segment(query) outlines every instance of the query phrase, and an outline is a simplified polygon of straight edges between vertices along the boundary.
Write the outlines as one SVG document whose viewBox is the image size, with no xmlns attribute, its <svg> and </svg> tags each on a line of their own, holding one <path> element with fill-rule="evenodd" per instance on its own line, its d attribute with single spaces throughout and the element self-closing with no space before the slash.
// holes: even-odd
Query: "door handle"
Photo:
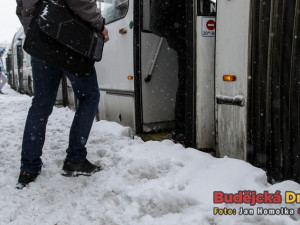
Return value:
<svg viewBox="0 0 300 225">
<path fill-rule="evenodd" d="M 229 96 L 220 95 L 216 95 L 217 104 L 221 104 L 234 105 L 241 106 L 241 107 L 245 105 L 245 100 L 243 95 L 237 95 L 233 97 Z"/>
</svg>

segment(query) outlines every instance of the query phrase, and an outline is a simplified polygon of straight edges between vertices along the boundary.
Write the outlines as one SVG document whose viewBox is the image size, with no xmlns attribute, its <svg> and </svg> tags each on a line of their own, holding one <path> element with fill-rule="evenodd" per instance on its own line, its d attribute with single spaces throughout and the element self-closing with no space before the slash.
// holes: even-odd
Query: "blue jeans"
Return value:
<svg viewBox="0 0 300 225">
<path fill-rule="evenodd" d="M 86 145 L 93 122 L 96 114 L 100 96 L 95 68 L 93 76 L 86 79 L 80 78 L 52 66 L 36 58 L 32 57 L 31 61 L 32 65 L 34 92 L 34 96 L 32 100 L 32 104 L 29 110 L 25 126 L 22 146 L 21 161 L 21 169 L 30 173 L 39 173 L 41 169 L 42 163 L 41 156 L 45 138 L 46 127 L 48 119 L 51 113 L 56 100 L 57 93 L 63 73 L 68 77 L 72 84 L 75 95 L 79 102 L 70 131 L 69 138 L 69 145 L 67 149 L 67 154 L 66 158 L 71 161 L 78 162 L 85 161 L 87 153 L 85 145 Z"/>
</svg>

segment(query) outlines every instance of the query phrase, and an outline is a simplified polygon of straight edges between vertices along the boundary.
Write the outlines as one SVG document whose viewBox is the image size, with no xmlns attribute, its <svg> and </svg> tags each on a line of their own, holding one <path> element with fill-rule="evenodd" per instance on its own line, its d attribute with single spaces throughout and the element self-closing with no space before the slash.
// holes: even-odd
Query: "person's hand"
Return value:
<svg viewBox="0 0 300 225">
<path fill-rule="evenodd" d="M 102 30 L 102 34 L 104 37 L 104 43 L 105 43 L 110 40 L 109 39 L 108 31 L 104 26 L 103 32 Z"/>
</svg>

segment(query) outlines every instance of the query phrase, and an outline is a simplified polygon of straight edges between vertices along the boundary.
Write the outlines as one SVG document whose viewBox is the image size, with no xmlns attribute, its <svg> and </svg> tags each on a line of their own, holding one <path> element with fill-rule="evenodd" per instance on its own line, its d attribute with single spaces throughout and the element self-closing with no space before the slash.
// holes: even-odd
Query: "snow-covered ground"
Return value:
<svg viewBox="0 0 300 225">
<path fill-rule="evenodd" d="M 111 122 L 103 121 L 95 122 L 87 145 L 89 161 L 102 165 L 104 170 L 89 177 L 68 178 L 60 175 L 68 140 L 68 134 L 74 112 L 66 108 L 54 108 L 53 112 L 49 119 L 43 157 L 44 166 L 42 172 L 36 181 L 27 188 L 21 190 L 15 189 L 19 173 L 20 155 L 23 129 L 31 98 L 14 92 L 8 85 L 3 89 L 4 95 L 0 95 L 0 216 L 0 224 L 8 224 L 33 225 L 38 224 L 61 225 L 65 224 L 78 225 L 204 225 L 245 225 L 249 224 L 262 225 L 291 225 L 300 224 L 300 217 L 297 212 L 300 203 L 285 204 L 285 191 L 300 193 L 300 185 L 291 181 L 287 181 L 271 185 L 267 183 L 267 178 L 264 171 L 243 161 L 229 158 L 215 158 L 210 155 L 191 148 L 185 148 L 168 140 L 160 142 L 153 141 L 145 142 L 138 137 L 132 138 L 130 129 Z M 221 191 L 234 194 L 246 190 L 255 191 L 259 193 L 281 191 L 282 204 L 257 205 L 253 206 L 247 204 L 213 204 L 213 191 Z M 240 207 L 255 210 L 255 215 L 214 215 L 214 207 L 237 209 L 237 214 Z M 294 210 L 293 215 L 257 215 L 256 211 L 257 207 L 270 208 L 277 208 L 286 207 Z"/>
</svg>

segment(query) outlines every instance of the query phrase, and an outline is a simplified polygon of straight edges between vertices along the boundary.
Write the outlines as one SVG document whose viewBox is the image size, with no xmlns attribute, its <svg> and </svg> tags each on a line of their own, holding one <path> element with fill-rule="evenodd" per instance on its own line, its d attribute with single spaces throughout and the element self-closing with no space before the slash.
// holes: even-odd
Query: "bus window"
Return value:
<svg viewBox="0 0 300 225">
<path fill-rule="evenodd" d="M 150 19 L 151 11 L 150 13 L 151 8 L 151 4 L 150 1 L 152 0 L 143 0 L 143 31 L 150 31 Z"/>
<path fill-rule="evenodd" d="M 128 9 L 129 3 L 128 1 L 130 0 L 98 0 L 97 3 L 98 7 L 101 8 L 101 12 L 106 21 L 106 24 L 113 22 L 122 18 L 126 16 Z"/>
</svg>

